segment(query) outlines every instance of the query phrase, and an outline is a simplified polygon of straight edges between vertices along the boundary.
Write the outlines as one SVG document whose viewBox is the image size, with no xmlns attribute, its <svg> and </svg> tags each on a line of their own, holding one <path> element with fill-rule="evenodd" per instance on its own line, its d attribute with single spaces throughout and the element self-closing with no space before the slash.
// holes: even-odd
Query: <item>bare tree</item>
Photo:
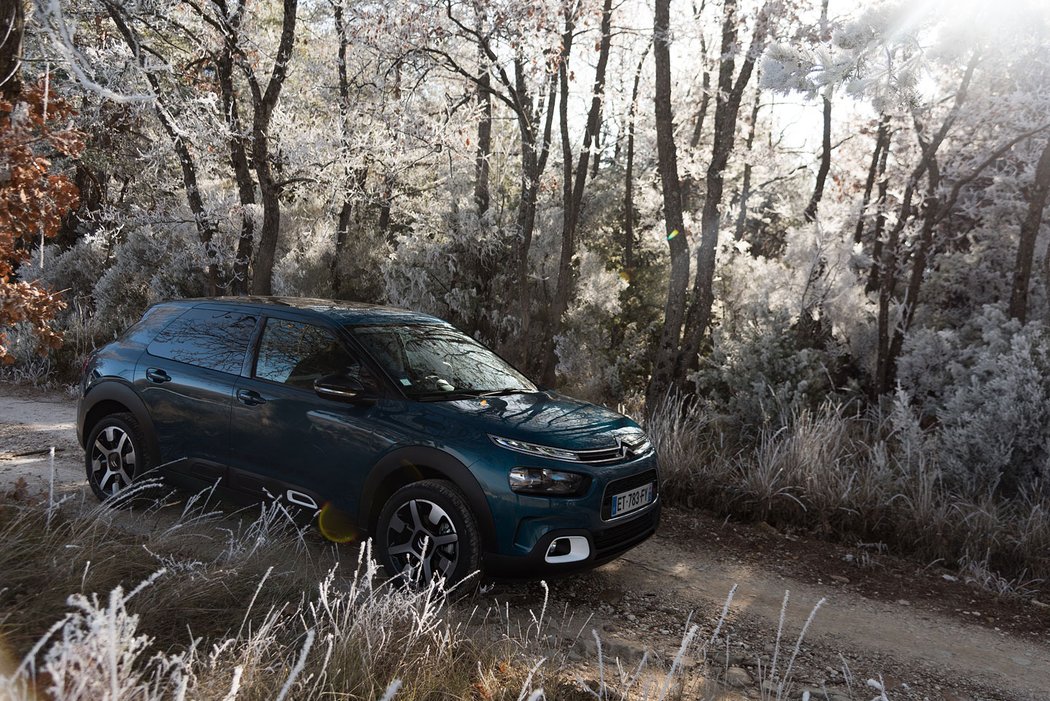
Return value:
<svg viewBox="0 0 1050 701">
<path fill-rule="evenodd" d="M 818 207 L 823 196 L 831 161 L 831 137 L 832 103 L 830 97 L 831 86 L 825 86 L 824 93 L 822 97 L 822 114 L 823 118 L 822 127 L 822 145 L 821 156 L 813 192 L 804 212 L 804 218 L 808 221 L 814 221 L 817 216 Z M 822 0 L 820 26 L 820 40 L 826 42 L 830 39 L 828 19 L 828 0 Z"/>
<path fill-rule="evenodd" d="M 867 174 L 861 202 L 861 209 L 854 233 L 854 242 L 860 244 L 863 238 L 864 224 L 868 207 L 871 201 L 872 191 L 877 180 L 881 181 L 885 172 L 886 156 L 890 141 L 889 118 L 888 114 L 881 114 L 878 123 L 875 144 L 870 165 Z"/>
<path fill-rule="evenodd" d="M 934 253 L 936 232 L 946 218 L 952 213 L 963 190 L 1016 145 L 1050 128 L 1050 123 L 1017 133 L 987 154 L 985 158 L 955 178 L 947 192 L 942 192 L 942 175 L 938 157 L 938 150 L 957 120 L 981 56 L 975 50 L 968 63 L 951 107 L 939 129 L 929 137 L 926 126 L 913 111 L 916 138 L 920 147 L 921 157 L 907 184 L 897 222 L 888 236 L 882 259 L 882 269 L 880 273 L 877 358 L 875 391 L 880 394 L 891 391 L 896 378 L 896 365 L 901 352 L 905 335 L 911 326 L 928 266 Z M 911 269 L 903 299 L 897 300 L 895 294 L 896 276 L 902 267 L 901 232 L 914 217 L 919 220 L 918 240 L 911 248 Z M 913 205 L 916 189 L 924 175 L 926 179 L 925 195 L 919 208 Z M 890 306 L 895 301 L 900 302 L 900 317 L 895 329 L 889 324 Z"/>
<path fill-rule="evenodd" d="M 635 217 L 634 204 L 634 173 L 635 151 L 635 135 L 637 104 L 641 77 L 644 64 L 652 47 L 652 42 L 648 42 L 640 57 L 634 75 L 628 115 L 627 142 L 626 150 L 624 200 L 624 241 L 623 266 L 627 273 L 629 285 L 633 280 L 635 263 L 634 245 L 635 241 L 634 222 Z"/>
<path fill-rule="evenodd" d="M 706 194 L 701 219 L 701 241 L 697 252 L 695 277 L 690 308 L 685 321 L 683 344 L 676 360 L 675 378 L 679 383 L 683 382 L 687 374 L 697 363 L 701 341 L 709 325 L 714 297 L 713 284 L 726 170 L 729 158 L 735 144 L 738 114 L 744 92 L 753 74 L 757 60 L 764 52 L 774 15 L 779 9 L 779 0 L 767 0 L 756 16 L 751 41 L 737 73 L 735 48 L 737 44 L 736 0 L 727 0 L 725 7 L 719 76 L 714 119 L 714 135 L 711 158 L 706 174 Z"/>
<path fill-rule="evenodd" d="M 166 93 L 156 74 L 146 65 L 146 52 L 154 53 L 153 49 L 144 46 L 138 33 L 134 27 L 133 18 L 127 14 L 122 6 L 110 0 L 103 0 L 104 6 L 119 34 L 141 70 L 154 95 L 153 110 L 164 131 L 168 135 L 179 162 L 188 205 L 193 216 L 200 241 L 207 253 L 209 262 L 205 270 L 210 294 L 215 294 L 220 287 L 220 275 L 214 241 L 217 230 L 216 223 L 205 207 L 199 184 L 197 165 L 185 135 L 175 122 L 170 105 L 166 103 Z"/>
<path fill-rule="evenodd" d="M 753 169 L 752 155 L 761 100 L 762 91 L 756 88 L 749 122 L 747 136 L 745 140 L 745 163 L 742 178 L 741 188 L 738 199 L 738 211 L 735 232 L 735 238 L 740 241 L 743 237 L 746 229 L 748 211 L 748 203 L 751 192 L 751 181 Z M 755 83 L 761 83 L 757 79 Z"/>
<path fill-rule="evenodd" d="M 335 246 L 331 266 L 331 278 L 333 292 L 337 298 L 342 296 L 344 285 L 341 261 L 349 236 L 359 194 L 364 188 L 369 168 L 362 166 L 355 167 L 352 163 L 350 132 L 352 128 L 350 110 L 352 97 L 347 62 L 347 51 L 350 44 L 350 39 L 342 0 L 331 0 L 337 35 L 337 72 L 339 96 L 340 130 L 340 148 L 343 161 L 343 170 L 344 182 L 341 189 L 342 199 L 336 224 Z"/>
<path fill-rule="evenodd" d="M 670 0 L 655 0 L 653 50 L 655 66 L 655 87 L 654 98 L 658 167 L 662 187 L 666 236 L 670 251 L 671 267 L 662 328 L 655 353 L 654 366 L 646 392 L 646 405 L 653 408 L 672 386 L 676 378 L 676 369 L 682 324 L 685 316 L 690 267 L 688 235 L 685 231 L 681 185 L 678 171 L 671 96 L 670 35 Z"/>
<path fill-rule="evenodd" d="M 543 383 L 550 385 L 554 384 L 556 361 L 554 350 L 554 338 L 562 332 L 562 321 L 575 287 L 575 273 L 572 262 L 576 252 L 576 231 L 582 208 L 589 163 L 600 125 L 601 108 L 604 98 L 605 78 L 611 44 L 612 0 L 604 0 L 600 30 L 599 54 L 592 91 L 592 96 L 579 157 L 574 170 L 568 120 L 568 86 L 569 60 L 578 5 L 573 9 L 566 8 L 562 60 L 559 71 L 561 93 L 560 106 L 560 123 L 563 163 L 563 222 L 557 286 L 551 312 L 551 332 L 544 334 L 545 350 L 542 369 Z"/>
<path fill-rule="evenodd" d="M 530 85 L 530 59 L 524 54 L 523 39 L 516 29 L 504 27 L 484 28 L 457 14 L 458 4 L 450 0 L 444 0 L 445 15 L 459 38 L 467 41 L 489 62 L 490 70 L 484 73 L 478 71 L 441 46 L 426 45 L 420 49 L 435 58 L 439 64 L 485 92 L 494 100 L 510 110 L 518 127 L 520 143 L 520 188 L 516 224 L 519 233 L 514 259 L 517 282 L 522 341 L 529 338 L 531 320 L 529 310 L 530 299 L 528 261 L 535 229 L 540 178 L 545 170 L 549 156 L 557 92 L 558 71 L 549 68 L 557 65 L 558 55 L 548 56 L 542 67 L 546 71 L 539 84 L 538 94 Z M 520 360 L 527 368 L 533 364 L 529 344 L 522 342 Z M 506 47 L 500 45 L 501 31 L 509 34 Z M 507 55 L 505 49 L 510 52 L 509 66 L 500 58 Z"/>
</svg>

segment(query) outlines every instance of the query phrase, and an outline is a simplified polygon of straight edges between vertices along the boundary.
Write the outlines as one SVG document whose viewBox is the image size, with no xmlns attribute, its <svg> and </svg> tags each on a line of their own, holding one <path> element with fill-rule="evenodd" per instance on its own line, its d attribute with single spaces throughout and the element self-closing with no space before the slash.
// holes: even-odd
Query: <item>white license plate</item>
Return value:
<svg viewBox="0 0 1050 701">
<path fill-rule="evenodd" d="M 643 486 L 613 496 L 611 516 L 616 517 L 641 508 L 649 504 L 653 500 L 654 483 L 651 482 Z"/>
</svg>

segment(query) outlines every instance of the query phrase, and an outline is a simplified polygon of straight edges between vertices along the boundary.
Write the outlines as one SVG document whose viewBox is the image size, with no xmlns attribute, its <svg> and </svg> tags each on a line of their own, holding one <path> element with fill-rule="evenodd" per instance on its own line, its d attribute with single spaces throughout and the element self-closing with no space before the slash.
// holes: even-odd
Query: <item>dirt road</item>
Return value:
<svg viewBox="0 0 1050 701">
<path fill-rule="evenodd" d="M 719 653 L 740 680 L 740 698 L 760 696 L 761 669 L 755 663 L 770 656 L 785 591 L 791 591 L 784 633 L 788 652 L 809 612 L 822 597 L 826 600 L 812 622 L 798 662 L 798 684 L 828 691 L 832 701 L 854 688 L 853 698 L 871 698 L 877 692 L 864 688 L 864 680 L 882 675 L 891 699 L 1050 699 L 1050 624 L 1050 617 L 1038 602 L 1005 603 L 960 583 L 943 590 L 934 586 L 943 575 L 918 572 L 912 579 L 908 565 L 897 565 L 897 593 L 870 595 L 878 581 L 866 588 L 860 580 L 888 576 L 880 567 L 858 568 L 855 577 L 819 565 L 852 558 L 842 548 L 743 526 L 727 526 L 708 517 L 670 510 L 659 535 L 620 559 L 595 571 L 552 583 L 552 601 L 602 633 L 607 654 L 630 658 L 647 648 L 668 656 L 676 649 L 687 620 L 715 622 L 730 589 L 737 586 L 728 618 L 731 645 Z M 61 395 L 0 386 L 0 490 L 9 491 L 22 481 L 31 492 L 47 490 L 50 472 L 49 447 L 56 447 L 55 474 L 58 493 L 85 491 L 82 456 L 75 438 L 75 402 Z M 500 584 L 489 594 L 524 610 L 540 601 L 538 586 Z M 581 640 L 581 656 L 591 653 L 586 635 Z M 1024 631 L 1009 623 L 1021 619 L 1027 622 Z"/>
</svg>

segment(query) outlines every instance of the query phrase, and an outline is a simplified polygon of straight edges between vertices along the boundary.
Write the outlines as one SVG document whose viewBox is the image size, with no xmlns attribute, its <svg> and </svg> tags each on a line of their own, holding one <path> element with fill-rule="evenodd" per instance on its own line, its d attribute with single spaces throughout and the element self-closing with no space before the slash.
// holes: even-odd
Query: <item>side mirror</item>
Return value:
<svg viewBox="0 0 1050 701">
<path fill-rule="evenodd" d="M 324 398 L 347 402 L 353 402 L 371 399 L 364 386 L 359 380 L 339 375 L 330 375 L 315 380 L 313 385 L 315 393 Z"/>
</svg>

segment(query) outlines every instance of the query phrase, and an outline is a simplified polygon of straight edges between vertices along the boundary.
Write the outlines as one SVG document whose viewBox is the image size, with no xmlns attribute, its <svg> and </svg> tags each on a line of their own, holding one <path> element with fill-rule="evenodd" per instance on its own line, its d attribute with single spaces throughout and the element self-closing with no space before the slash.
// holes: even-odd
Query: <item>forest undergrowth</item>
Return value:
<svg viewBox="0 0 1050 701">
<path fill-rule="evenodd" d="M 833 540 L 882 544 L 894 551 L 961 570 L 982 587 L 998 594 L 1030 594 L 1050 577 L 1050 498 L 1037 480 L 1016 486 L 1012 493 L 1004 493 L 997 482 L 983 483 L 944 469 L 940 461 L 942 451 L 935 434 L 922 431 L 905 398 L 900 396 L 889 407 L 860 410 L 850 405 L 827 402 L 815 409 L 794 407 L 786 410 L 773 425 L 758 429 L 753 437 L 744 438 L 712 410 L 672 395 L 652 412 L 646 426 L 661 458 L 664 496 L 672 503 L 711 510 L 721 515 L 804 531 Z"/>
</svg>

